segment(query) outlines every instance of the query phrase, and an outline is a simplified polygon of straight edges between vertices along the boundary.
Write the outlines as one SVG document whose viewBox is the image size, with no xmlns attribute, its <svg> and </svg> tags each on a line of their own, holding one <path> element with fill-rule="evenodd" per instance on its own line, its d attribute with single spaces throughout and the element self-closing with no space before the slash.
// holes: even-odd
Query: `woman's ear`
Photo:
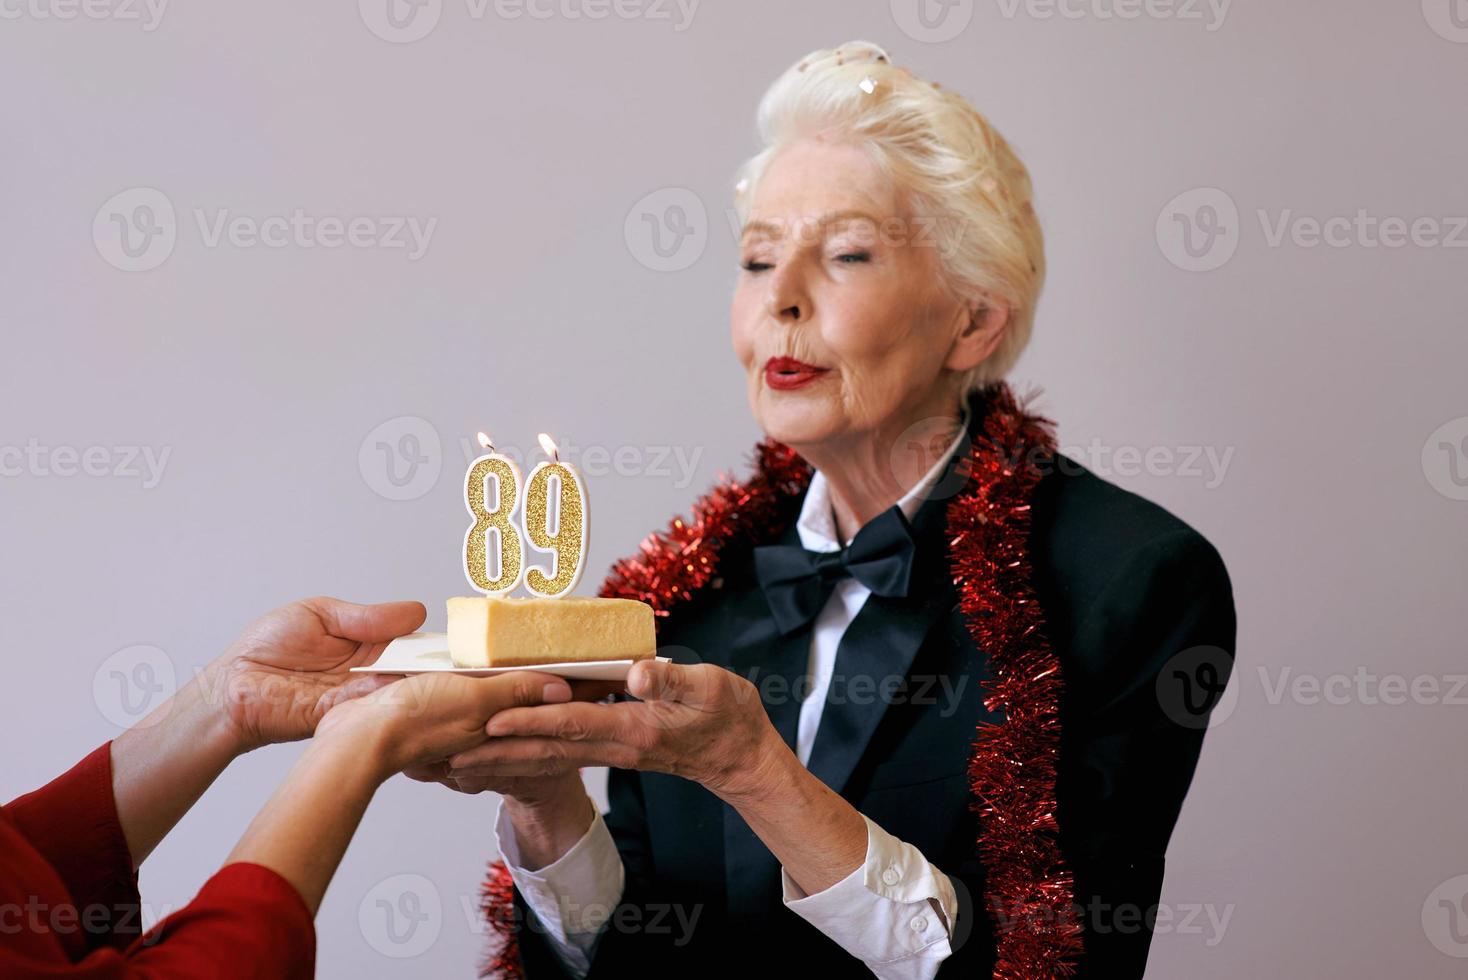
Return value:
<svg viewBox="0 0 1468 980">
<path fill-rule="evenodd" d="M 992 354 L 1003 337 L 1008 325 L 1010 312 L 1009 304 L 1001 299 L 986 297 L 981 297 L 970 302 L 967 307 L 968 320 L 960 329 L 949 351 L 944 367 L 955 372 L 965 372 L 979 365 Z"/>
</svg>

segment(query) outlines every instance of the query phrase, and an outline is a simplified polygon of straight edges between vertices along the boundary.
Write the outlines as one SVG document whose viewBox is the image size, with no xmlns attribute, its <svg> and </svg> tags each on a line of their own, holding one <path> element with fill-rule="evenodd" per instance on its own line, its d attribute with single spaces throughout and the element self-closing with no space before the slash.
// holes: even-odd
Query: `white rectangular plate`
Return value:
<svg viewBox="0 0 1468 980">
<path fill-rule="evenodd" d="M 534 670 L 570 679 L 624 681 L 634 661 L 629 659 L 600 661 L 567 662 L 509 667 L 475 668 L 459 668 L 454 666 L 448 650 L 447 633 L 415 633 L 392 640 L 375 663 L 369 666 L 351 668 L 352 672 L 404 674 L 408 675 L 432 672 L 449 673 L 477 677 L 487 677 L 519 670 Z"/>
</svg>

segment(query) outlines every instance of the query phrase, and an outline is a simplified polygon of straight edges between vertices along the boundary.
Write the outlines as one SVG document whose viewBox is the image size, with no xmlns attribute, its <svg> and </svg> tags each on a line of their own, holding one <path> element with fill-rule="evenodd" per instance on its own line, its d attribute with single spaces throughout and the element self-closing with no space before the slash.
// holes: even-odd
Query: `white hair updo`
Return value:
<svg viewBox="0 0 1468 980">
<path fill-rule="evenodd" d="M 1032 187 L 1027 169 L 1003 137 L 966 99 L 895 66 L 882 48 L 869 42 L 857 41 L 809 53 L 777 78 L 761 99 L 757 119 L 763 149 L 740 167 L 736 178 L 735 211 L 742 227 L 764 170 L 784 146 L 815 135 L 859 144 L 905 196 L 913 215 L 925 219 L 949 286 L 966 299 L 991 295 L 1006 302 L 1011 310 L 1004 334 L 993 354 L 964 377 L 961 394 L 1002 380 L 1027 345 L 1045 270 L 1043 236 L 1032 202 Z"/>
</svg>

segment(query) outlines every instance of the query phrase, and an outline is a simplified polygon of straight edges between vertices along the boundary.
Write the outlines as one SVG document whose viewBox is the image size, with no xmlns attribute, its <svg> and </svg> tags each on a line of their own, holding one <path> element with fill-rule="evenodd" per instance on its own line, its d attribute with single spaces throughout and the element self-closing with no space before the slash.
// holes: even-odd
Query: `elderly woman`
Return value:
<svg viewBox="0 0 1468 980">
<path fill-rule="evenodd" d="M 766 434 L 749 483 L 721 486 L 613 571 L 602 594 L 644 598 L 660 612 L 660 650 L 674 662 L 637 664 L 626 700 L 506 709 L 488 724 L 489 743 L 451 757 L 433 775 L 461 791 L 505 794 L 496 834 L 503 859 L 487 884 L 487 913 L 501 933 L 486 972 L 512 974 L 857 976 L 1141 977 L 1169 839 L 1200 750 L 1208 704 L 1182 714 L 1170 695 L 1178 665 L 1209 658 L 1214 693 L 1228 674 L 1235 627 L 1229 579 L 1214 547 L 1176 517 L 1057 455 L 1049 425 L 1016 402 L 1002 381 L 1030 335 L 1045 262 L 1026 169 L 1005 141 L 965 100 L 892 65 L 880 48 L 858 42 L 809 54 L 773 83 L 758 111 L 765 148 L 744 166 L 737 185 L 742 265 L 731 308 L 733 350 L 746 370 L 750 407 Z M 608 815 L 598 814 L 577 773 L 580 766 L 610 766 Z"/>
</svg>

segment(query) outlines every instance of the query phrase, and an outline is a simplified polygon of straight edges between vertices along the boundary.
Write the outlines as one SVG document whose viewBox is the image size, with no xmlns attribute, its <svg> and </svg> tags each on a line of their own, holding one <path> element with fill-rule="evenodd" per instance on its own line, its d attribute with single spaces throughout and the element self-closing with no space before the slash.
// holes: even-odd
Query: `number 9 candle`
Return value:
<svg viewBox="0 0 1468 980">
<path fill-rule="evenodd" d="M 532 471 L 526 484 L 523 520 L 526 535 L 531 547 L 553 555 L 553 573 L 548 575 L 538 567 L 530 567 L 525 579 L 527 591 L 538 597 L 552 598 L 564 595 L 574 589 L 582 574 L 589 528 L 586 492 L 578 473 L 571 465 L 560 461 L 556 444 L 547 433 L 538 436 L 541 447 L 553 459 L 538 464 Z"/>
</svg>

